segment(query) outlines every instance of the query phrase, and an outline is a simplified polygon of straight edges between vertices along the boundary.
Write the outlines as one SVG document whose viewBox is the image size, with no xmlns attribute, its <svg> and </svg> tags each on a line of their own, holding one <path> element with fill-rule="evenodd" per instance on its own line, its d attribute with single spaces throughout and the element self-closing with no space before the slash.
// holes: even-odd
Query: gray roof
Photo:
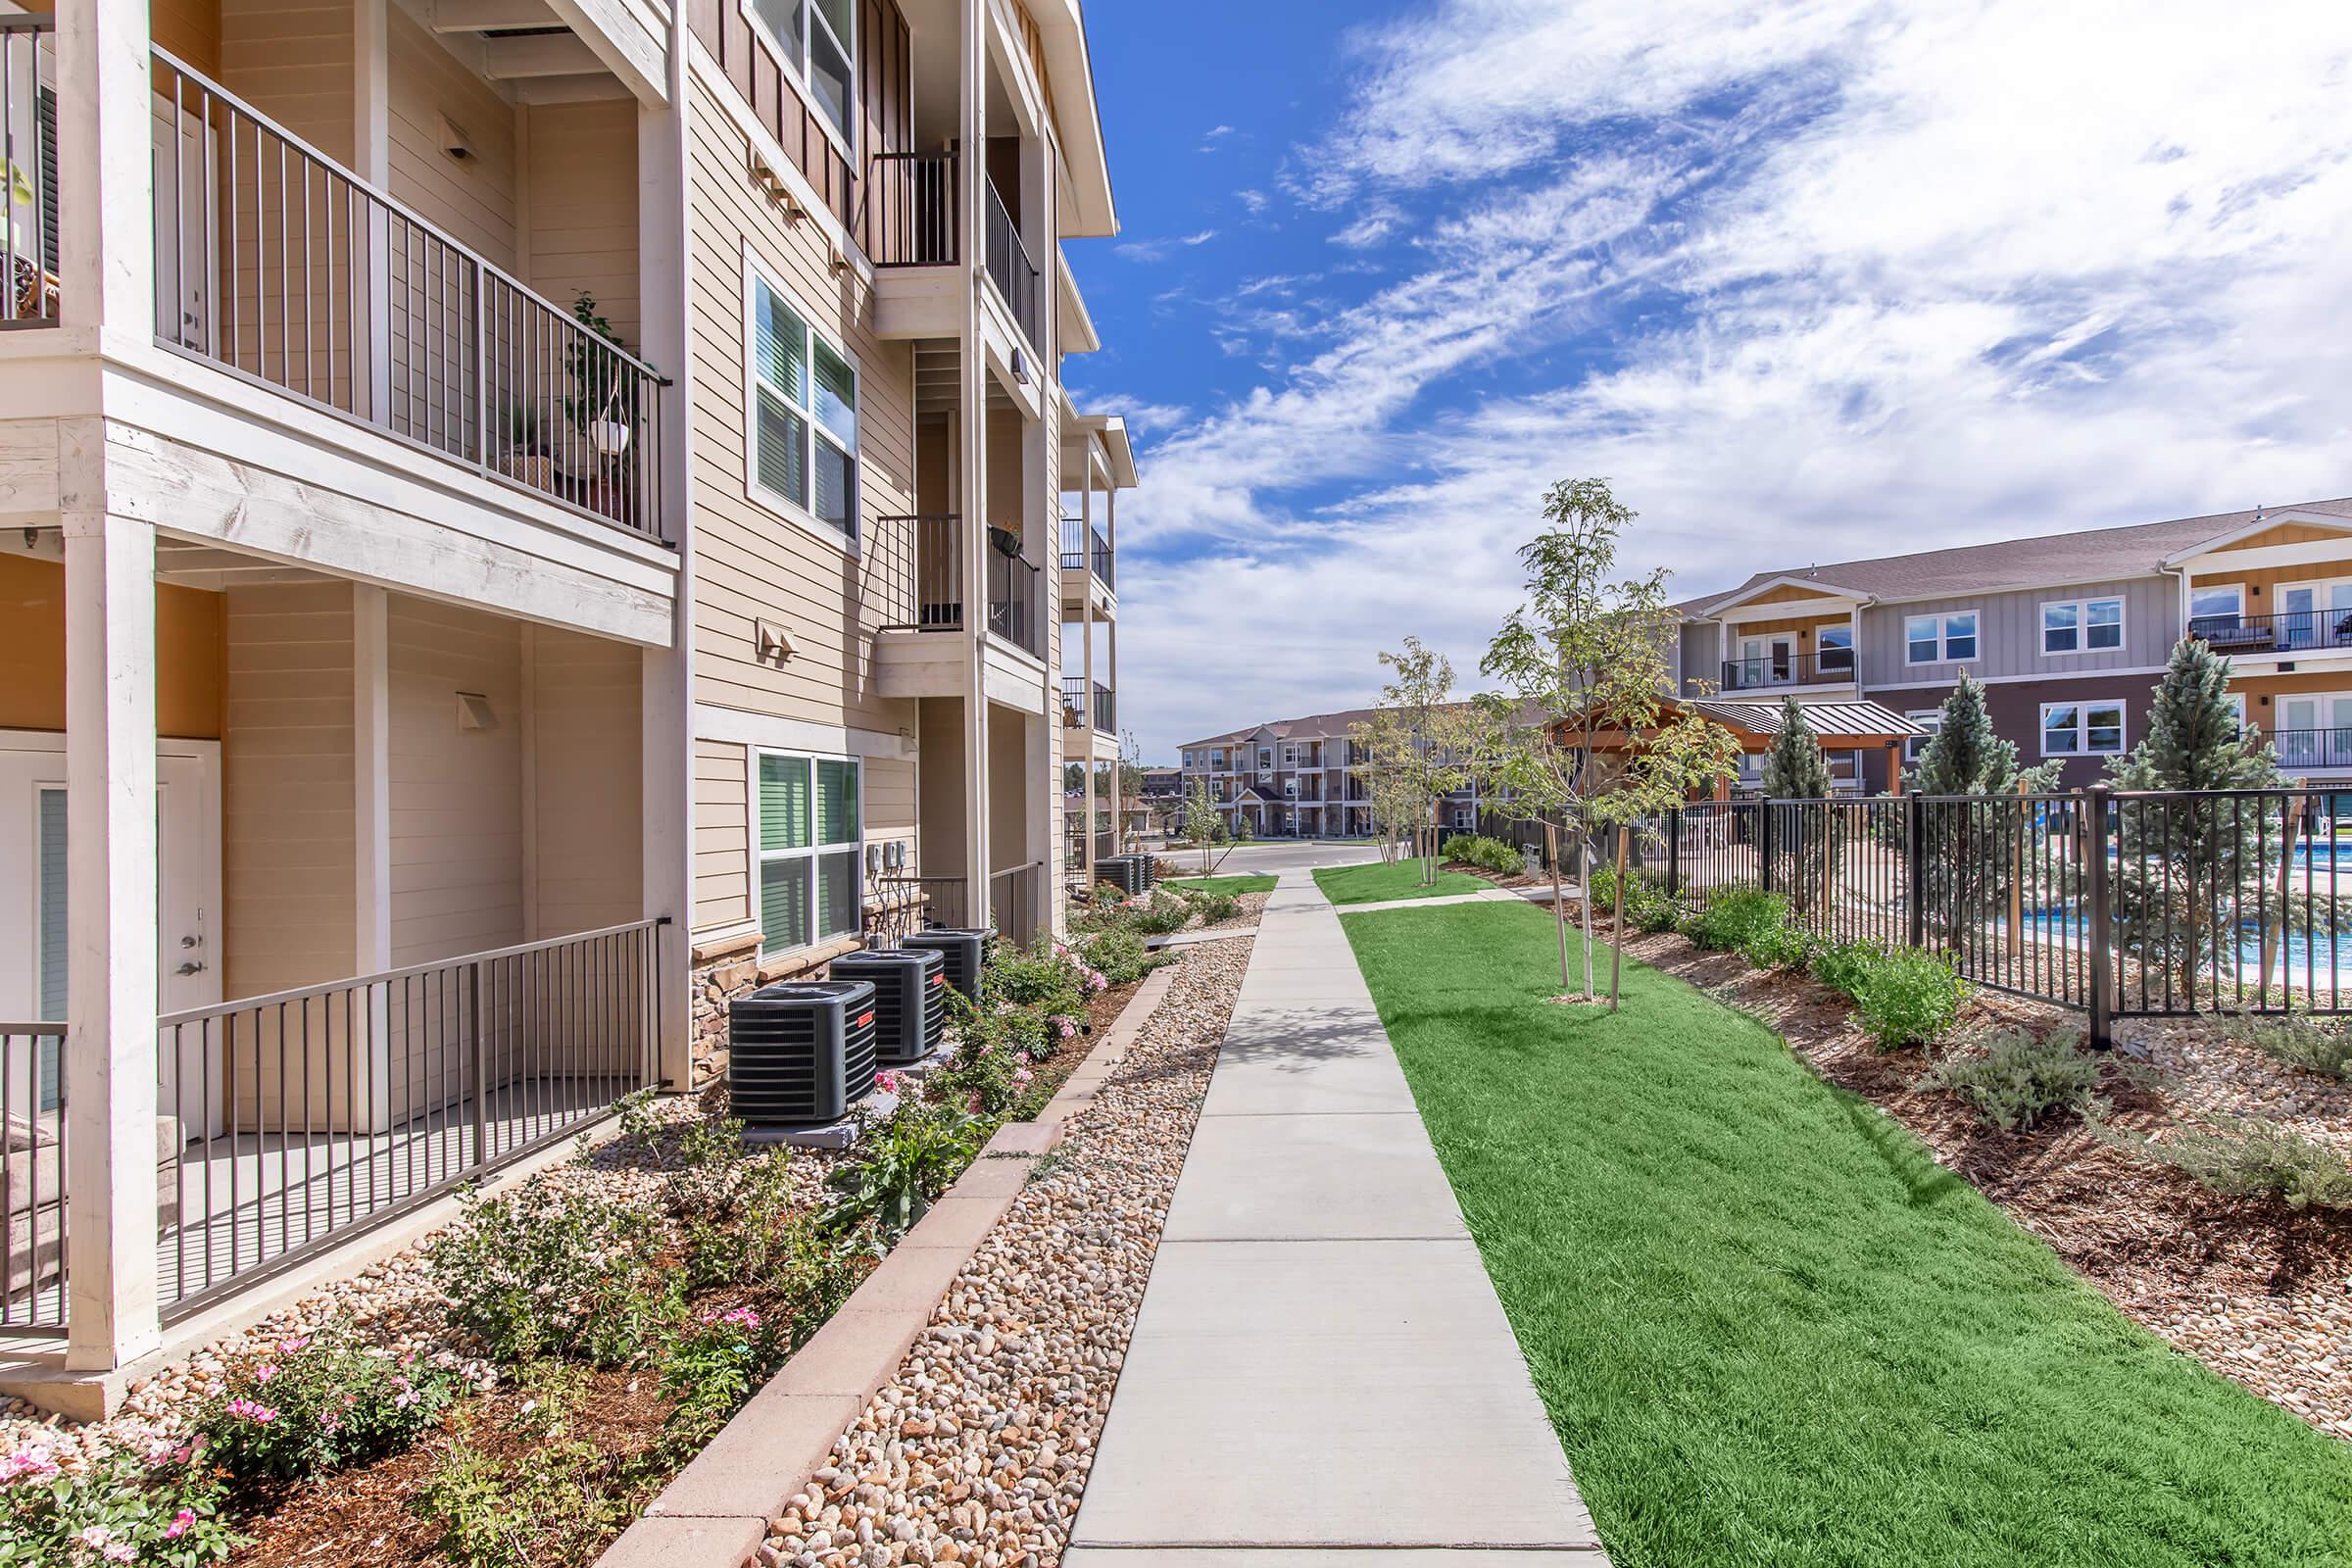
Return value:
<svg viewBox="0 0 2352 1568">
<path fill-rule="evenodd" d="M 1800 705 L 1806 719 L 1818 736 L 1826 740 L 1861 736 L 1925 736 L 1926 730 L 1900 713 L 1872 701 L 1806 702 Z M 1781 730 L 1782 702 L 1700 699 L 1686 699 L 1686 705 L 1711 718 L 1759 734 L 1774 735 Z"/>
<path fill-rule="evenodd" d="M 1896 556 L 1779 567 L 1756 573 L 1734 588 L 1685 601 L 1674 608 L 1689 615 L 1704 614 L 1725 600 L 1777 578 L 1818 579 L 1828 589 L 1850 590 L 1877 598 L 1903 598 L 2072 584 L 2152 574 L 2166 557 L 2251 524 L 2261 514 L 2311 513 L 2352 519 L 2352 499 L 2337 499 L 2126 526 L 2083 530 Z"/>
</svg>

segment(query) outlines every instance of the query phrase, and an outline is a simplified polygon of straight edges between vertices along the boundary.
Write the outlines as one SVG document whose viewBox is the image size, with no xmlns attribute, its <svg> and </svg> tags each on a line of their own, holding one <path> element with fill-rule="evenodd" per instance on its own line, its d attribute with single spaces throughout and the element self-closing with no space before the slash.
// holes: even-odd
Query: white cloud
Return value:
<svg viewBox="0 0 2352 1568">
<path fill-rule="evenodd" d="M 1348 216 L 1336 240 L 1393 264 L 1362 298 L 1299 301 L 1277 272 L 1249 280 L 1232 297 L 1282 291 L 1280 312 L 1220 307 L 1245 355 L 1276 342 L 1310 346 L 1277 373 L 1147 445 L 1144 491 L 1121 507 L 1122 679 L 1151 752 L 1250 719 L 1363 701 L 1378 682 L 1373 654 L 1412 631 L 1452 652 L 1466 671 L 1519 587 L 1512 558 L 1551 478 L 1605 473 L 1638 511 L 1636 563 L 1672 564 L 1686 592 L 1726 584 L 1763 566 L 2352 492 L 2351 318 L 2352 254 L 2352 8 L 2252 0 L 2220 25 L 2202 0 L 2150 0 L 2123 27 L 2094 9 L 2002 0 L 1962 8 L 1833 0 L 1761 8 L 1729 0 L 1448 0 L 1413 20 L 1350 39 L 1354 91 L 1334 131 L 1292 155 L 1286 188 Z"/>
<path fill-rule="evenodd" d="M 1217 236 L 1219 230 L 1213 227 L 1209 227 L 1182 237 L 1179 243 L 1188 247 L 1196 247 L 1206 243 Z"/>
</svg>

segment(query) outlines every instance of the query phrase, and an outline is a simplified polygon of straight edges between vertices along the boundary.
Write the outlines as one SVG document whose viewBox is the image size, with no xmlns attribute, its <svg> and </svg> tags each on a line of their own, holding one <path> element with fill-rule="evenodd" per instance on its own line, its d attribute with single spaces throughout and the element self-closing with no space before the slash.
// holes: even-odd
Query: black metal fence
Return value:
<svg viewBox="0 0 2352 1568">
<path fill-rule="evenodd" d="M 2065 794 L 1695 803 L 1636 825 L 1625 845 L 1630 869 L 1693 907 L 1731 889 L 1755 889 L 1783 896 L 1795 922 L 1822 939 L 1908 946 L 1944 956 L 1971 983 L 2085 1010 L 2094 1042 L 2107 1042 L 2113 1017 L 2183 1015 L 2221 1010 L 2352 1012 L 2352 792 L 2321 788 L 2201 792 L 2126 792 L 2100 788 Z"/>
</svg>

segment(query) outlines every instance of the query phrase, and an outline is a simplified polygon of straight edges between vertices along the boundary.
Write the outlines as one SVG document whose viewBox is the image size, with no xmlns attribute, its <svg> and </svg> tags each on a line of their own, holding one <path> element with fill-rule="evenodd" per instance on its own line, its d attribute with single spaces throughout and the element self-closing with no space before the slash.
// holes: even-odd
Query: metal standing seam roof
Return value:
<svg viewBox="0 0 2352 1568">
<path fill-rule="evenodd" d="M 1801 705 L 1805 717 L 1817 735 L 1825 739 L 1869 736 L 1923 737 L 1928 733 L 1922 726 L 1881 704 L 1865 701 L 1810 702 Z M 1764 735 L 1778 735 L 1781 725 L 1781 703 L 1685 699 L 1683 705 L 1722 723 Z"/>
</svg>

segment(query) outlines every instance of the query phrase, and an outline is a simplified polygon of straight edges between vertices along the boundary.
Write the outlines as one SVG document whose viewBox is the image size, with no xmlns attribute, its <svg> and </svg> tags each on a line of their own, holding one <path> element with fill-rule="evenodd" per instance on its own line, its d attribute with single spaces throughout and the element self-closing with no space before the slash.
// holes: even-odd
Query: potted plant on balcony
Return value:
<svg viewBox="0 0 2352 1568">
<path fill-rule="evenodd" d="M 40 185 L 32 170 L 18 161 L 0 159 L 0 179 L 8 188 L 7 215 L 14 276 L 9 280 L 13 296 L 13 316 L 19 319 L 51 318 L 57 316 L 59 279 L 43 269 L 37 240 L 20 208 L 37 212 Z"/>
<path fill-rule="evenodd" d="M 587 478 L 586 506 L 606 515 L 624 520 L 633 489 L 633 438 L 639 418 L 639 379 L 625 358 L 626 350 L 612 322 L 600 313 L 594 295 L 584 289 L 575 294 L 573 319 L 584 330 L 573 342 L 565 359 L 570 387 L 565 399 L 566 417 L 581 433 L 594 465 Z"/>
<path fill-rule="evenodd" d="M 507 406 L 507 444 L 497 463 L 502 472 L 535 490 L 552 495 L 558 491 L 556 464 L 539 410 L 525 401 L 510 401 Z"/>
</svg>

